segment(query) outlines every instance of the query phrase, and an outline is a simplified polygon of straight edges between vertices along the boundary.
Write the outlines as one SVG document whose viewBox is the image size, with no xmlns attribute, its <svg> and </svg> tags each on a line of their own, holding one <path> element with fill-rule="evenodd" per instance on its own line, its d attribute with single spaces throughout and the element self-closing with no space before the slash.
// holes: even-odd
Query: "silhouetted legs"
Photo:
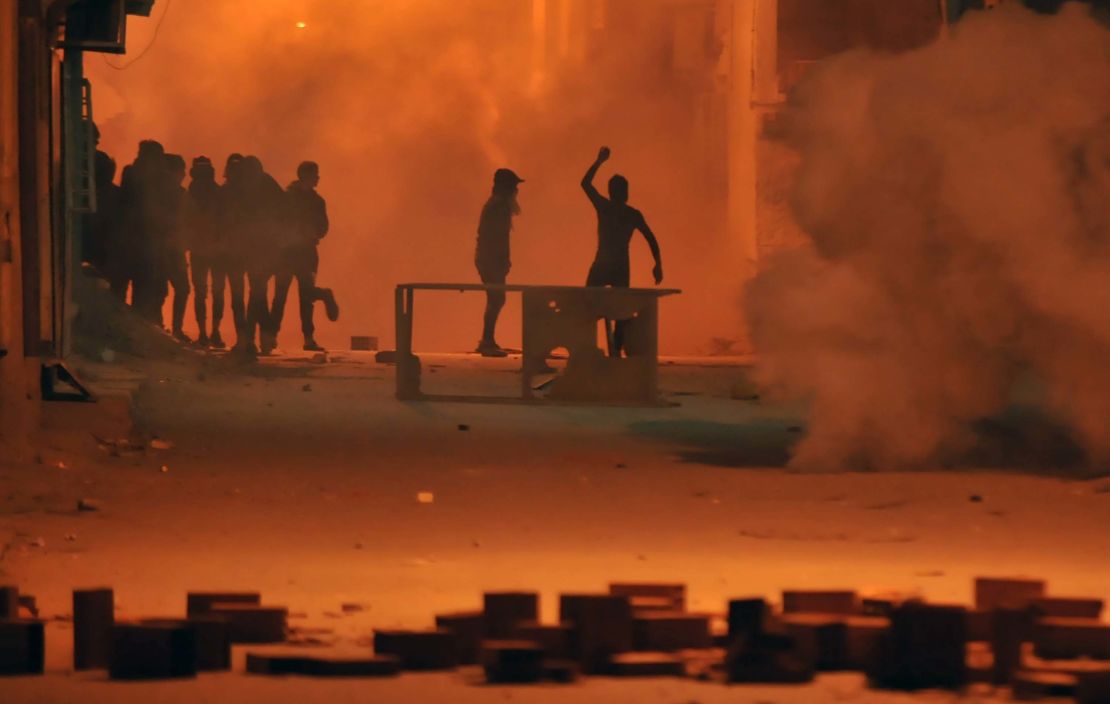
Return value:
<svg viewBox="0 0 1110 704">
<path fill-rule="evenodd" d="M 505 356 L 504 352 L 496 342 L 496 326 L 500 313 L 506 303 L 506 295 L 504 291 L 486 291 L 487 302 L 483 318 L 483 328 L 482 335 L 477 351 L 485 356 Z M 503 267 L 486 267 L 479 265 L 479 272 L 482 283 L 489 285 L 502 285 L 506 284 L 508 269 Z"/>
</svg>

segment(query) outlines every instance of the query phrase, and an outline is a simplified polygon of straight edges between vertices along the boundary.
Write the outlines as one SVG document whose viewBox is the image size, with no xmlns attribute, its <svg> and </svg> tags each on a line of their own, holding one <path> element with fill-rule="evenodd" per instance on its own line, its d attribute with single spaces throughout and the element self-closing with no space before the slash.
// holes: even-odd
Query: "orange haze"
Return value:
<svg viewBox="0 0 1110 704">
<path fill-rule="evenodd" d="M 614 159 L 598 177 L 601 186 L 615 168 L 631 179 L 632 204 L 641 208 L 661 240 L 668 285 L 688 289 L 688 294 L 663 304 L 663 351 L 677 353 L 703 350 L 712 337 L 735 337 L 740 326 L 736 302 L 741 286 L 724 256 L 723 185 L 690 155 L 697 142 L 692 93 L 670 82 L 660 60 L 668 41 L 659 0 L 622 4 L 629 12 L 611 21 L 610 35 L 587 69 L 556 63 L 542 80 L 533 65 L 531 2 L 498 0 L 379 2 L 160 0 L 151 19 L 132 19 L 126 57 L 90 56 L 87 61 L 103 148 L 122 166 L 132 160 L 140 138 L 154 138 L 189 159 L 202 153 L 220 164 L 230 152 L 254 153 L 283 185 L 292 180 L 296 163 L 309 158 L 322 164 L 321 192 L 328 201 L 333 226 L 321 249 L 320 285 L 335 287 L 344 313 L 338 325 L 318 321 L 322 343 L 342 346 L 348 334 L 378 334 L 386 346 L 392 343 L 392 288 L 400 281 L 477 281 L 472 262 L 477 217 L 496 167 L 511 166 L 526 178 L 513 243 L 512 282 L 583 284 L 594 248 L 594 217 L 577 183 L 602 143 L 613 147 Z M 417 301 L 417 349 L 458 350 L 472 348 L 480 331 L 480 299 L 451 295 Z M 650 256 L 642 239 L 633 242 L 633 285 L 650 285 Z M 519 340 L 518 308 L 511 304 L 503 318 L 502 342 Z M 300 343 L 294 302 L 287 310 L 282 342 L 288 346 Z"/>
</svg>

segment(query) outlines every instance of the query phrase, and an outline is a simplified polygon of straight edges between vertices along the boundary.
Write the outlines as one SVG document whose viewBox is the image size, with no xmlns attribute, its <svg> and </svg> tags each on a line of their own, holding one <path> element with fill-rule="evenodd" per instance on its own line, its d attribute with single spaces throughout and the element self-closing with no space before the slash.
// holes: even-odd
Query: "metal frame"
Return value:
<svg viewBox="0 0 1110 704">
<path fill-rule="evenodd" d="M 660 298 L 681 293 L 678 289 L 612 288 L 563 286 L 499 285 L 433 283 L 406 283 L 397 285 L 395 293 L 396 369 L 396 397 L 401 400 L 476 401 L 618 405 L 668 405 L 660 398 L 658 388 L 658 302 Z M 482 292 L 497 291 L 522 294 L 522 327 L 523 339 L 521 393 L 516 397 L 476 396 L 456 396 L 425 394 L 421 389 L 421 362 L 412 349 L 416 290 L 433 291 Z M 628 321 L 626 336 L 628 358 L 608 358 L 597 347 L 597 321 L 602 318 Z M 565 374 L 551 382 L 551 392 L 547 398 L 537 397 L 533 381 L 545 369 L 548 353 L 559 347 L 566 347 L 570 354 Z"/>
</svg>

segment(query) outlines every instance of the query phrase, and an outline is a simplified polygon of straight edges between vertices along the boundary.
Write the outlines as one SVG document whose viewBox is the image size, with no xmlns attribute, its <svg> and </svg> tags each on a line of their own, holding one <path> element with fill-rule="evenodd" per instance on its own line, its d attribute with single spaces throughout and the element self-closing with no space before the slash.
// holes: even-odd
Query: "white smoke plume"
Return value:
<svg viewBox="0 0 1110 704">
<path fill-rule="evenodd" d="M 793 466 L 814 470 L 913 467 L 950 458 L 972 446 L 974 422 L 1004 411 L 1019 380 L 1036 378 L 1043 408 L 1072 434 L 1093 467 L 1110 460 L 1110 31 L 1081 6 L 1070 5 L 1054 16 L 1037 15 L 1016 5 L 969 15 L 934 45 L 897 56 L 858 51 L 836 57 L 817 69 L 795 95 L 785 120 L 788 139 L 803 155 L 794 190 L 794 211 L 813 246 L 771 260 L 750 287 L 746 303 L 760 357 L 760 381 L 779 395 L 810 402 L 808 434 L 795 450 Z"/>
</svg>

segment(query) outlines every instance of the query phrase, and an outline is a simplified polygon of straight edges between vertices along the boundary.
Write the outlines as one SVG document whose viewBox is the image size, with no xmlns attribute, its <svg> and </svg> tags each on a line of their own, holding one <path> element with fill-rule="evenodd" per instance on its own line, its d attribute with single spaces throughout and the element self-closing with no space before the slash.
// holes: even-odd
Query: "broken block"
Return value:
<svg viewBox="0 0 1110 704">
<path fill-rule="evenodd" d="M 539 645 L 543 650 L 546 658 L 552 660 L 565 660 L 571 656 L 571 647 L 572 627 L 567 624 L 549 625 L 525 622 L 519 624 L 512 640 L 530 641 Z"/>
<path fill-rule="evenodd" d="M 194 677 L 197 672 L 197 660 L 195 632 L 185 625 L 120 623 L 112 626 L 112 648 L 109 674 L 112 679 L 161 679 Z"/>
<path fill-rule="evenodd" d="M 1035 618 L 1074 618 L 1097 619 L 1101 618 L 1104 605 L 1103 599 L 1091 598 L 1053 597 L 1043 597 L 1033 601 L 1031 608 Z"/>
<path fill-rule="evenodd" d="M 769 610 L 766 601 L 761 598 L 747 598 L 729 600 L 728 621 L 728 642 L 734 642 L 741 638 L 748 640 L 763 632 Z"/>
<path fill-rule="evenodd" d="M 1049 659 L 1070 659 L 1082 657 L 1088 657 L 1096 659 L 1110 659 L 1110 624 L 1094 619 L 1056 618 L 1047 618 L 1035 621 L 1032 634 L 1033 650 L 1038 657 Z"/>
<path fill-rule="evenodd" d="M 20 597 L 18 587 L 14 586 L 0 586 L 0 620 L 13 619 L 19 619 L 19 614 Z"/>
<path fill-rule="evenodd" d="M 710 620 L 708 616 L 678 612 L 662 611 L 647 611 L 634 615 L 634 649 L 640 651 L 671 651 L 709 648 L 713 646 L 710 632 Z"/>
<path fill-rule="evenodd" d="M 859 601 L 856 592 L 843 590 L 790 590 L 783 592 L 783 598 L 782 607 L 783 613 L 811 613 L 845 615 L 851 615 L 860 613 Z"/>
<path fill-rule="evenodd" d="M 42 674 L 44 669 L 45 637 L 44 621 L 30 619 L 0 619 L 0 675 L 27 675 Z"/>
<path fill-rule="evenodd" d="M 574 631 L 573 647 L 584 672 L 588 674 L 604 673 L 608 669 L 610 657 L 615 654 L 632 650 L 634 632 L 632 610 L 628 597 L 615 595 L 565 594 L 560 596 L 560 622 L 572 624 Z"/>
<path fill-rule="evenodd" d="M 197 656 L 196 667 L 198 672 L 223 671 L 231 669 L 231 626 L 229 620 L 225 617 L 208 613 L 184 619 L 164 618 L 143 618 L 140 624 L 184 627 L 191 629 L 194 633 L 196 656 Z"/>
<path fill-rule="evenodd" d="M 544 649 L 537 643 L 525 640 L 488 640 L 483 643 L 482 660 L 487 681 L 491 683 L 532 683 L 541 681 L 544 677 Z"/>
<path fill-rule="evenodd" d="M 186 612 L 188 616 L 208 614 L 216 604 L 224 604 L 261 605 L 261 595 L 257 592 L 188 592 L 187 597 L 187 605 Z"/>
<path fill-rule="evenodd" d="M 895 609 L 891 614 L 891 629 L 881 639 L 876 657 L 868 674 L 873 685 L 882 688 L 906 690 L 933 688 L 958 689 L 967 684 L 966 643 L 966 609 L 960 606 L 908 603 Z"/>
<path fill-rule="evenodd" d="M 438 629 L 417 631 L 407 630 L 379 630 L 374 632 L 374 650 L 377 655 L 392 655 L 398 659 L 402 670 L 440 670 L 453 669 L 457 664 L 457 648 L 454 635 L 450 631 Z"/>
<path fill-rule="evenodd" d="M 1107 704 L 1110 700 L 1110 671 L 1083 673 L 1079 675 L 1075 694 L 1076 704 Z"/>
<path fill-rule="evenodd" d="M 683 677 L 686 672 L 684 660 L 672 653 L 658 652 L 635 652 L 614 655 L 611 660 L 611 674 L 615 676 L 634 677 L 666 676 Z"/>
<path fill-rule="evenodd" d="M 486 592 L 484 596 L 485 633 L 489 639 L 505 639 L 511 637 L 520 622 L 536 622 L 539 617 L 539 594 L 532 592 Z"/>
<path fill-rule="evenodd" d="M 1074 697 L 1077 687 L 1077 678 L 1072 675 L 1060 673 L 1018 671 L 1013 674 L 1011 688 L 1012 698 L 1019 701 L 1032 701 L 1052 697 Z"/>
<path fill-rule="evenodd" d="M 481 643 L 486 637 L 484 614 L 480 611 L 473 611 L 436 615 L 435 620 L 436 629 L 450 631 L 455 636 L 457 663 L 464 665 L 480 663 Z"/>
<path fill-rule="evenodd" d="M 352 351 L 373 351 L 378 349 L 378 338 L 373 336 L 351 336 L 351 342 L 350 347 Z"/>
<path fill-rule="evenodd" d="M 258 605 L 243 603 L 216 603 L 209 607 L 208 614 L 225 618 L 229 625 L 230 638 L 233 644 L 260 644 L 285 642 L 286 634 L 286 627 L 288 612 L 287 607 Z"/>
<path fill-rule="evenodd" d="M 39 618 L 39 612 L 36 597 L 32 595 L 25 595 L 21 594 L 18 597 L 19 618 L 28 618 L 35 619 Z"/>
<path fill-rule="evenodd" d="M 991 685 L 995 679 L 994 666 L 994 655 L 989 643 L 976 641 L 967 643 L 965 662 L 967 667 L 969 684 L 982 684 Z"/>
<path fill-rule="evenodd" d="M 299 654 L 273 653 L 258 654 L 248 652 L 246 656 L 246 672 L 251 674 L 270 675 L 277 676 L 299 674 L 307 667 L 307 656 Z"/>
<path fill-rule="evenodd" d="M 679 583 L 610 583 L 608 592 L 613 595 L 621 595 L 629 597 L 633 612 L 650 611 L 660 611 L 681 612 L 686 610 L 686 585 Z"/>
<path fill-rule="evenodd" d="M 112 660 L 113 627 L 114 623 L 114 598 L 112 588 L 74 590 L 73 595 L 74 670 L 108 668 Z"/>
<path fill-rule="evenodd" d="M 859 601 L 862 615 L 887 617 L 893 609 L 905 603 L 914 601 L 918 602 L 922 601 L 920 594 L 915 592 L 884 591 L 864 594 Z"/>
<path fill-rule="evenodd" d="M 991 611 L 998 608 L 1027 608 L 1035 601 L 1045 596 L 1046 586 L 1044 580 L 1024 578 L 1000 578 L 980 577 L 975 579 L 974 585 L 975 597 L 975 608 L 979 610 Z"/>
<path fill-rule="evenodd" d="M 784 614 L 781 620 L 787 634 L 793 638 L 795 645 L 795 652 L 815 669 L 821 671 L 829 671 L 846 669 L 849 659 L 848 652 L 847 625 L 841 617 L 832 615 L 812 613 L 797 613 L 795 614 Z"/>
</svg>

